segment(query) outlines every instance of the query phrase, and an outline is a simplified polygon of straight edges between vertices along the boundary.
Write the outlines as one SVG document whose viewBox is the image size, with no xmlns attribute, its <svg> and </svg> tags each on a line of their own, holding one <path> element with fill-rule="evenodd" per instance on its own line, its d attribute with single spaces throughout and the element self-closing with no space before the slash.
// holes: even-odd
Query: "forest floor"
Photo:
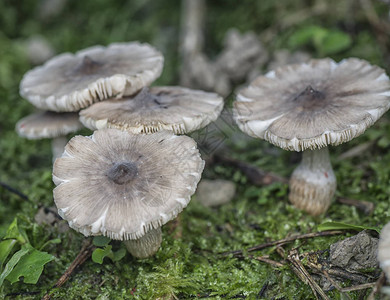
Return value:
<svg viewBox="0 0 390 300">
<path fill-rule="evenodd" d="M 37 283 L 25 283 L 23 278 L 12 284 L 6 279 L 0 289 L 0 299 L 39 299 L 48 293 L 55 299 L 305 299 L 324 298 L 323 293 L 330 299 L 367 299 L 376 284 L 384 284 L 379 267 L 352 271 L 346 266 L 341 275 L 330 262 L 330 246 L 367 228 L 380 229 L 390 220 L 390 119 L 388 113 L 361 136 L 348 143 L 330 149 L 331 159 L 338 184 L 336 200 L 324 215 L 313 217 L 295 208 L 288 202 L 288 184 L 283 181 L 259 184 L 260 169 L 287 179 L 299 162 L 301 155 L 279 149 L 266 142 L 248 137 L 229 121 L 234 92 L 226 98 L 226 110 L 214 127 L 194 134 L 207 164 L 202 178 L 228 180 L 235 183 L 237 190 L 232 202 L 215 208 L 206 207 L 196 201 L 196 195 L 177 220 L 164 225 L 162 247 L 153 258 L 138 260 L 128 254 L 116 262 L 106 257 L 101 265 L 89 258 L 94 247 L 89 239 L 70 229 L 58 216 L 54 207 L 50 140 L 29 141 L 17 136 L 14 128 L 18 120 L 34 111 L 33 106 L 19 96 L 19 83 L 24 73 L 35 66 L 27 57 L 26 42 L 31 36 L 42 35 L 58 53 L 76 51 L 92 45 L 137 40 L 150 43 L 162 51 L 165 57 L 164 72 L 154 85 L 179 85 L 179 69 L 180 1 L 93 1 L 69 1 L 57 16 L 42 17 L 40 3 L 45 1 L 29 0 L 20 5 L 7 0 L 0 3 L 0 183 L 0 237 L 4 237 L 11 224 L 20 231 L 22 242 L 51 255 Z M 262 67 L 264 71 L 273 58 L 272 53 L 279 49 L 304 50 L 313 57 L 329 56 L 337 60 L 353 56 L 362 58 L 380 66 L 390 73 L 390 32 L 383 31 L 381 26 L 389 26 L 389 5 L 379 1 L 284 1 L 278 2 L 249 0 L 242 3 L 220 0 L 209 3 L 205 25 L 205 53 L 213 58 L 222 48 L 223 38 L 227 30 L 234 27 L 242 32 L 255 31 L 269 53 L 269 59 Z M 79 265 L 61 287 L 54 286 L 83 248 L 86 261 L 78 260 Z M 360 226 L 357 230 L 334 230 L 321 232 L 321 223 L 338 222 Z M 337 41 L 318 40 L 318 35 L 337 32 Z M 124 247 L 120 242 L 111 241 L 112 251 L 117 254 Z M 0 261 L 0 275 L 4 270 L 4 264 L 20 247 L 14 249 L 6 261 Z M 368 229 L 367 234 L 375 240 L 379 236 L 377 231 Z M 364 208 L 348 204 L 344 199 L 353 199 Z M 78 134 L 91 135 L 91 131 L 84 129 Z M 247 166 L 256 170 L 248 177 Z M 214 146 L 211 150 L 206 143 L 211 140 Z M 345 45 L 334 48 L 334 43 Z"/>
</svg>

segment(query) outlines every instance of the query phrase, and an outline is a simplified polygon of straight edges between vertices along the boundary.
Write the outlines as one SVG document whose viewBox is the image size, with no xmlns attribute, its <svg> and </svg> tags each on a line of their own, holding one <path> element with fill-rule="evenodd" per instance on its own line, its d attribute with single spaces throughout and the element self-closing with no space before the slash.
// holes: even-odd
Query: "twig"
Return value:
<svg viewBox="0 0 390 300">
<path fill-rule="evenodd" d="M 308 253 L 303 253 L 302 256 L 306 258 L 307 264 L 307 265 L 312 271 L 313 272 L 322 275 L 324 275 L 324 269 L 330 275 L 336 277 L 349 280 L 353 282 L 358 282 L 359 284 L 364 283 L 366 283 L 369 278 L 369 277 L 362 274 L 359 274 L 351 273 L 343 269 L 337 267 L 333 267 L 326 262 L 323 262 L 326 264 L 320 263 L 318 262 L 317 257 L 312 255 L 317 253 L 310 252 Z"/>
<path fill-rule="evenodd" d="M 296 241 L 296 240 L 312 238 L 319 237 L 330 236 L 343 234 L 346 232 L 344 231 L 340 231 L 335 230 L 331 231 L 326 231 L 297 235 L 289 237 L 279 240 L 257 245 L 246 249 L 245 252 L 250 252 L 260 250 L 266 248 Z M 244 250 L 236 250 L 234 251 L 230 251 L 221 253 L 221 255 L 226 256 L 233 254 L 234 256 L 243 254 Z"/>
<path fill-rule="evenodd" d="M 384 272 L 382 272 L 379 278 L 376 282 L 374 287 L 372 291 L 368 297 L 367 300 L 374 300 L 375 298 L 375 296 L 381 288 L 385 283 L 386 281 L 386 277 Z"/>
<path fill-rule="evenodd" d="M 376 284 L 376 282 L 372 282 L 372 283 L 361 284 L 359 285 L 343 288 L 340 290 L 343 292 L 348 292 L 360 290 L 364 289 L 373 288 Z"/>
<path fill-rule="evenodd" d="M 56 288 L 60 287 L 64 284 L 65 284 L 72 274 L 77 267 L 83 263 L 89 258 L 92 253 L 92 252 L 96 247 L 92 245 L 91 244 L 91 240 L 87 240 L 82 247 L 78 255 L 77 256 L 61 277 L 60 277 L 56 283 L 52 288 Z M 50 289 L 41 300 L 49 300 L 51 296 L 50 295 Z"/>
<path fill-rule="evenodd" d="M 332 279 L 331 276 L 338 277 L 349 280 L 353 282 L 366 282 L 368 278 L 360 274 L 350 273 L 342 269 L 336 268 L 329 268 L 329 266 L 319 263 L 315 256 L 316 252 L 309 252 L 299 255 L 304 258 L 306 262 L 306 267 L 310 268 L 311 272 L 321 275 L 326 277 L 337 290 L 342 293 L 371 288 L 376 284 L 374 283 L 366 283 L 344 288 L 340 287 L 337 282 Z M 285 257 L 284 249 L 278 246 L 276 249 L 277 252 L 280 256 Z M 351 299 L 347 293 L 343 295 L 348 299 Z M 299 256 L 296 257 L 300 260 Z M 288 257 L 286 258 L 290 261 Z"/>
<path fill-rule="evenodd" d="M 257 256 L 249 255 L 248 257 L 252 259 L 253 259 L 266 263 L 275 267 L 281 267 L 285 266 L 285 264 L 281 262 L 277 261 L 271 260 L 268 255 L 264 256 Z"/>
<path fill-rule="evenodd" d="M 337 282 L 331 278 L 331 277 L 326 270 L 323 270 L 322 272 L 324 275 L 338 291 L 344 295 L 347 299 L 351 300 L 351 297 L 343 291 L 343 287 L 342 289 Z"/>
<path fill-rule="evenodd" d="M 32 201 L 28 198 L 28 196 L 14 188 L 5 183 L 0 181 L 0 186 L 1 186 L 7 190 L 23 199 L 28 201 Z"/>
<path fill-rule="evenodd" d="M 280 245 L 276 247 L 276 252 L 283 258 L 285 258 L 285 252 L 284 247 L 283 249 Z"/>
<path fill-rule="evenodd" d="M 311 288 L 316 298 L 318 299 L 317 294 L 318 293 L 322 298 L 326 300 L 330 300 L 323 290 L 321 288 L 314 280 L 305 268 L 301 261 L 300 261 L 298 253 L 296 249 L 293 249 L 289 254 L 287 258 L 292 264 L 292 269 L 297 276 L 306 284 L 308 284 Z"/>
<path fill-rule="evenodd" d="M 330 274 L 329 275 L 337 277 L 355 282 L 362 283 L 366 282 L 368 278 L 364 275 L 351 273 L 339 268 L 331 268 L 333 269 L 329 269 L 326 271 Z M 313 272 L 319 274 L 323 274 L 322 270 L 320 268 L 309 265 Z"/>
<path fill-rule="evenodd" d="M 376 33 L 377 33 L 379 42 L 380 42 L 384 45 L 386 45 L 386 43 L 387 37 L 390 31 L 390 26 L 386 21 L 382 21 L 377 14 L 370 0 L 360 0 L 360 3 L 362 7 L 368 21 L 373 28 Z"/>
<path fill-rule="evenodd" d="M 226 157 L 219 155 L 215 155 L 214 158 L 215 161 L 230 165 L 235 167 L 242 171 L 245 175 L 253 184 L 262 186 L 271 184 L 277 182 L 288 183 L 288 179 L 285 178 L 273 173 L 264 171 L 252 165 L 242 161 Z"/>
<path fill-rule="evenodd" d="M 374 203 L 368 201 L 352 199 L 342 197 L 338 197 L 337 200 L 339 203 L 347 205 L 356 207 L 358 209 L 363 211 L 366 215 L 370 215 L 374 210 L 375 206 Z"/>
<path fill-rule="evenodd" d="M 285 262 L 281 262 L 270 259 L 269 260 L 269 255 L 259 256 L 248 255 L 248 256 L 241 255 L 237 255 L 236 258 L 248 258 L 260 261 L 268 264 L 275 267 L 283 267 L 285 266 Z"/>
<path fill-rule="evenodd" d="M 353 147 L 347 151 L 339 155 L 336 159 L 338 161 L 342 161 L 346 159 L 348 159 L 361 155 L 362 153 L 366 153 L 369 149 L 370 148 L 376 143 L 378 139 L 374 139 L 364 143 L 358 144 L 357 146 Z"/>
<path fill-rule="evenodd" d="M 265 282 L 258 294 L 256 299 L 259 299 L 264 296 L 264 294 L 268 287 L 269 283 L 268 281 L 266 282 Z"/>
<path fill-rule="evenodd" d="M 276 182 L 279 182 L 287 184 L 289 179 L 278 175 L 271 172 L 267 172 L 248 163 L 238 160 L 226 157 L 219 155 L 214 155 L 213 158 L 215 162 L 219 162 L 223 164 L 229 165 L 237 168 L 244 173 L 244 175 L 248 178 L 250 182 L 258 186 L 269 185 Z M 347 205 L 354 206 L 362 211 L 366 214 L 371 214 L 374 209 L 374 204 L 370 202 L 366 201 L 340 197 L 336 199 L 340 203 Z"/>
</svg>

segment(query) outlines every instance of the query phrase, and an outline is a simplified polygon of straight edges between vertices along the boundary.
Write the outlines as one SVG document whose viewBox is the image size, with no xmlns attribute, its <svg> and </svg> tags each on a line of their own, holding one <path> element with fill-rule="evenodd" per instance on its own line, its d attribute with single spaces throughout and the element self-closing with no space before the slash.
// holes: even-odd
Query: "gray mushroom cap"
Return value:
<svg viewBox="0 0 390 300">
<path fill-rule="evenodd" d="M 223 98 L 216 94 L 179 87 L 153 87 L 149 89 L 145 88 L 136 97 L 127 97 L 123 99 L 106 101 L 95 104 L 85 109 L 80 112 L 80 120 L 84 125 L 92 130 L 104 128 L 116 128 L 129 131 L 135 133 L 152 133 L 163 130 L 170 130 L 177 134 L 188 133 L 204 127 L 217 119 L 223 108 L 224 103 Z"/>
<path fill-rule="evenodd" d="M 384 70 L 361 59 L 351 58 L 337 63 L 330 59 L 312 60 L 306 63 L 284 66 L 257 78 L 246 88 L 240 91 L 234 104 L 234 118 L 241 130 L 252 136 L 264 139 L 275 145 L 287 150 L 302 151 L 306 149 L 315 149 L 346 142 L 360 135 L 390 108 L 390 81 Z"/>
<path fill-rule="evenodd" d="M 79 120 L 78 113 L 60 113 L 45 111 L 47 112 L 40 112 L 32 114 L 18 121 L 16 125 L 16 130 L 19 136 L 26 137 L 24 138 L 31 139 L 56 138 L 56 137 L 63 136 L 75 132 L 83 127 Z"/>
<path fill-rule="evenodd" d="M 69 222 L 70 226 L 85 235 L 104 235 L 113 239 L 126 240 L 140 238 L 152 229 L 156 229 L 178 215 L 189 202 L 203 171 L 204 165 L 194 140 L 186 136 L 176 136 L 169 132 L 161 132 L 151 135 L 135 135 L 128 132 L 112 129 L 96 130 L 91 137 L 77 136 L 70 140 L 65 149 L 63 156 L 55 161 L 53 172 L 53 181 L 57 186 L 54 190 L 54 199 L 60 215 Z"/>
<path fill-rule="evenodd" d="M 94 103 L 112 97 L 120 97 L 124 95 L 131 95 L 153 82 L 161 73 L 163 65 L 163 57 L 161 53 L 149 45 L 136 42 L 128 43 L 114 43 L 107 47 L 95 46 L 80 51 L 75 54 L 65 53 L 52 58 L 42 66 L 33 69 L 25 74 L 20 84 L 20 94 L 35 106 L 43 110 L 60 111 L 77 111 Z"/>
</svg>

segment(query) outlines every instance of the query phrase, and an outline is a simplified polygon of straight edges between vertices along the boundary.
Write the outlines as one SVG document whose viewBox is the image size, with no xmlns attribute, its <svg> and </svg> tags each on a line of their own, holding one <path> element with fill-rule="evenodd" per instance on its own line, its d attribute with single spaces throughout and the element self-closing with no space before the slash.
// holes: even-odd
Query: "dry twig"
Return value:
<svg viewBox="0 0 390 300">
<path fill-rule="evenodd" d="M 374 300 L 375 298 L 375 296 L 381 288 L 385 283 L 386 281 L 386 277 L 384 272 L 382 272 L 379 278 L 375 284 L 375 285 L 372 291 L 367 299 L 368 300 Z"/>
<path fill-rule="evenodd" d="M 352 199 L 342 197 L 338 197 L 337 199 L 337 203 L 338 202 L 345 205 L 353 206 L 362 211 L 363 211 L 364 214 L 369 215 L 374 211 L 375 207 L 374 203 L 367 201 Z"/>
<path fill-rule="evenodd" d="M 258 256 L 248 255 L 247 257 L 251 259 L 257 260 L 268 264 L 274 267 L 281 267 L 285 266 L 285 263 L 277 261 L 270 259 L 268 255 L 262 256 Z M 239 256 L 243 258 L 246 256 Z"/>
<path fill-rule="evenodd" d="M 255 251 L 274 246 L 276 246 L 296 241 L 296 240 L 312 238 L 319 237 L 330 236 L 343 234 L 346 232 L 344 231 L 333 230 L 331 231 L 326 231 L 297 235 L 289 237 L 279 240 L 257 245 L 246 249 L 247 250 L 238 250 L 221 253 L 221 255 L 226 256 L 233 254 L 234 256 L 238 255 L 242 255 L 244 251 L 249 252 Z"/>
<path fill-rule="evenodd" d="M 328 274 L 332 276 L 337 277 L 359 283 L 363 283 L 367 281 L 368 279 L 367 277 L 361 274 L 354 274 L 339 268 L 333 268 L 327 270 Z M 314 266 L 310 265 L 309 266 L 313 272 L 314 273 L 321 275 L 323 275 L 323 273 L 321 269 L 313 267 Z"/>
<path fill-rule="evenodd" d="M 86 240 L 83 245 L 78 255 L 77 256 L 71 264 L 66 270 L 62 276 L 61 276 L 53 287 L 53 288 L 57 288 L 60 287 L 65 284 L 72 274 L 76 268 L 85 262 L 91 255 L 93 251 L 96 247 L 92 245 L 91 240 Z M 50 293 L 50 289 L 41 300 L 48 300 L 51 298 Z"/>
<path fill-rule="evenodd" d="M 288 183 L 288 180 L 285 178 L 273 173 L 264 171 L 252 165 L 242 161 L 222 156 L 218 155 L 215 155 L 214 158 L 215 161 L 235 167 L 242 171 L 245 175 L 253 184 L 262 186 L 271 184 L 277 182 Z"/>
<path fill-rule="evenodd" d="M 371 288 L 373 288 L 376 284 L 376 282 L 371 282 L 373 283 L 367 283 L 353 286 L 349 287 L 342 288 L 341 291 L 344 292 L 348 292 L 360 290 Z"/>
<path fill-rule="evenodd" d="M 322 289 L 315 281 L 305 268 L 301 261 L 300 261 L 298 253 L 296 249 L 292 249 L 287 257 L 287 260 L 291 262 L 291 267 L 294 272 L 304 283 L 309 285 L 311 288 L 316 298 L 318 299 L 317 293 L 318 294 L 325 300 L 330 300 L 323 290 Z"/>
<path fill-rule="evenodd" d="M 314 273 L 325 276 L 324 271 L 325 271 L 331 276 L 349 280 L 352 282 L 356 282 L 360 284 L 362 283 L 366 283 L 368 279 L 372 279 L 370 277 L 364 274 L 351 273 L 343 269 L 337 267 L 333 267 L 325 261 L 321 262 L 319 261 L 316 252 L 310 252 L 301 254 L 307 261 L 307 265 L 312 271 Z"/>
<path fill-rule="evenodd" d="M 0 182 L 0 186 L 1 186 L 7 190 L 23 199 L 29 201 L 31 201 L 28 196 L 16 189 L 3 182 Z"/>
<path fill-rule="evenodd" d="M 351 300 L 351 297 L 343 291 L 343 288 L 341 287 L 340 286 L 335 280 L 333 280 L 326 270 L 323 270 L 322 272 L 324 275 L 338 291 L 344 295 L 347 299 Z"/>
</svg>

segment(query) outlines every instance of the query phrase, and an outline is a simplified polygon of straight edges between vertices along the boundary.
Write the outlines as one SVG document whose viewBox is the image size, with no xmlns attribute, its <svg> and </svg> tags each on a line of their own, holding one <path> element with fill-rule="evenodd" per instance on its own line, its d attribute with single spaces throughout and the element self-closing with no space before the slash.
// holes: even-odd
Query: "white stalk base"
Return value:
<svg viewBox="0 0 390 300">
<path fill-rule="evenodd" d="M 140 238 L 136 240 L 128 240 L 124 241 L 125 245 L 127 249 L 134 257 L 141 258 L 146 258 L 152 256 L 157 252 L 160 247 L 162 240 L 162 234 L 161 227 L 157 229 L 153 229 Z"/>
<path fill-rule="evenodd" d="M 382 229 L 380 235 L 380 237 L 378 247 L 378 260 L 380 264 L 380 266 L 385 273 L 388 281 L 390 278 L 390 223 L 387 223 Z"/>
<path fill-rule="evenodd" d="M 300 164 L 294 171 L 290 179 L 290 188 L 289 199 L 296 207 L 305 211 L 312 215 L 318 215 L 326 212 L 333 199 L 336 188 L 336 179 L 330 162 L 328 148 L 326 147 L 316 150 L 307 150 L 303 152 L 302 162 Z"/>
</svg>

